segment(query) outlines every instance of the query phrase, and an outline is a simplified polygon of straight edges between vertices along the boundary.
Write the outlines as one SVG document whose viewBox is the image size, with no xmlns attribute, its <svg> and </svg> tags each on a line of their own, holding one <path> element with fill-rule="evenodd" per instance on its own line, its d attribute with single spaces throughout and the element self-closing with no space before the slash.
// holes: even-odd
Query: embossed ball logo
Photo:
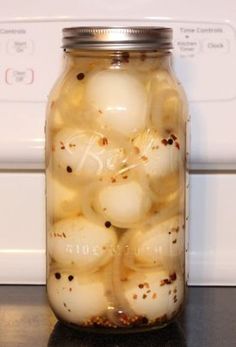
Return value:
<svg viewBox="0 0 236 347">
<path fill-rule="evenodd" d="M 116 170 L 124 157 L 124 150 L 113 145 L 108 138 L 97 132 L 85 131 L 80 131 L 72 129 L 66 129 L 59 132 L 56 136 L 54 150 L 55 148 L 55 157 L 59 167 L 65 169 L 67 173 L 74 174 L 78 176 L 83 175 L 90 176 L 94 175 L 98 176 Z"/>
</svg>

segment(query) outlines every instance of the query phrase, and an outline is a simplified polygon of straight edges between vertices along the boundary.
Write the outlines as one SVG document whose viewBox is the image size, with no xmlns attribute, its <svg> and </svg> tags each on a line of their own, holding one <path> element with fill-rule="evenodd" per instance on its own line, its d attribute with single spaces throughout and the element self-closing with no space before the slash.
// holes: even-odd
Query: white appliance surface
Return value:
<svg viewBox="0 0 236 347">
<path fill-rule="evenodd" d="M 36 6 L 34 2 L 27 0 L 16 2 L 11 0 L 6 3 L 0 0 L 1 7 L 0 22 L 0 55 L 1 59 L 0 74 L 0 195 L 1 216 L 0 223 L 0 260 L 1 264 L 0 283 L 45 283 L 45 231 L 43 170 L 44 166 L 44 129 L 46 100 L 52 86 L 61 70 L 62 60 L 61 39 L 61 28 L 70 26 L 96 24 L 101 25 L 160 25 L 172 27 L 174 31 L 174 58 L 175 70 L 187 93 L 191 117 L 191 151 L 190 246 L 189 250 L 190 284 L 236 284 L 236 273 L 234 245 L 236 241 L 236 235 L 234 225 L 235 205 L 233 201 L 236 191 L 236 138 L 235 134 L 236 124 L 235 112 L 236 108 L 236 5 L 234 0 L 227 0 L 220 5 L 212 0 L 200 0 L 190 4 L 188 0 L 164 1 L 148 0 L 112 1 L 106 0 L 42 1 Z"/>
</svg>

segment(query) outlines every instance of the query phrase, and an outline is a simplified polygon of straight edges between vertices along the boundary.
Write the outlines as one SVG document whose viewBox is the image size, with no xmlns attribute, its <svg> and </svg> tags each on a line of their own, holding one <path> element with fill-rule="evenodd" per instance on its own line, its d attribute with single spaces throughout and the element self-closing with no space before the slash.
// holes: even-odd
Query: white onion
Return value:
<svg viewBox="0 0 236 347">
<path fill-rule="evenodd" d="M 131 225 L 142 221 L 150 208 L 151 204 L 150 198 L 143 189 L 141 185 L 137 182 L 132 180 L 119 184 L 114 183 L 102 188 L 98 192 L 95 198 L 94 205 L 95 210 L 99 212 L 104 218 L 111 222 L 114 226 L 123 227 L 128 227 Z"/>
<path fill-rule="evenodd" d="M 180 261 L 179 261 L 183 254 L 184 250 L 184 241 L 183 218 L 180 216 L 176 216 L 158 224 L 153 226 L 147 230 L 137 230 L 130 242 L 130 250 L 137 264 L 143 265 L 146 267 L 152 267 L 161 266 L 172 271 L 180 265 Z"/>
<path fill-rule="evenodd" d="M 185 96 L 182 90 L 176 81 L 167 71 L 163 70 L 158 70 L 155 76 L 152 80 L 151 87 L 151 119 L 152 123 L 156 128 L 162 135 L 166 135 L 171 132 L 178 133 L 184 131 L 185 119 L 187 111 L 185 108 Z"/>
<path fill-rule="evenodd" d="M 153 272 L 139 273 L 135 272 L 129 276 L 128 281 L 124 282 L 125 297 L 133 311 L 138 315 L 147 317 L 150 322 L 154 322 L 156 319 L 161 318 L 166 315 L 168 317 L 172 316 L 174 312 L 178 310 L 183 301 L 184 285 L 182 276 L 178 273 L 173 276 L 177 277 L 171 281 L 172 276 L 166 271 L 151 271 Z"/>
<path fill-rule="evenodd" d="M 139 161 L 143 163 L 144 170 L 149 177 L 157 179 L 176 173 L 181 164 L 181 160 L 182 156 L 181 147 L 183 145 L 178 142 L 178 137 L 173 134 L 168 137 L 163 139 L 157 131 L 147 130 L 134 138 L 133 143 L 137 151 L 137 156 L 139 159 Z M 169 140 L 170 144 L 168 142 Z"/>
<path fill-rule="evenodd" d="M 92 276 L 80 277 L 73 273 L 67 272 L 61 272 L 57 271 L 49 276 L 47 284 L 47 290 L 50 304 L 58 316 L 62 319 L 68 322 L 78 324 L 85 323 L 94 317 L 103 315 L 107 308 L 108 303 L 105 294 L 104 284 L 99 276 Z"/>
<path fill-rule="evenodd" d="M 82 117 L 82 109 L 84 97 L 84 80 L 78 80 L 77 77 L 78 73 L 75 68 L 65 75 L 64 79 L 60 82 L 60 87 L 57 99 L 55 100 L 57 107 L 60 112 L 62 118 L 66 124 L 78 124 L 78 123 Z"/>
<path fill-rule="evenodd" d="M 79 217 L 75 218 L 65 219 L 56 223 L 49 232 L 48 243 L 49 254 L 55 261 L 64 265 L 75 265 L 78 271 L 93 271 L 109 262 L 113 255 L 113 251 L 117 241 L 116 233 L 113 227 L 106 228 L 87 220 L 83 217 Z"/>
<path fill-rule="evenodd" d="M 141 130 L 144 129 L 147 118 L 147 111 L 148 107 L 147 102 L 147 96 L 144 87 L 140 81 L 134 76 L 125 71 L 115 70 L 110 70 L 98 71 L 95 74 L 91 75 L 87 82 L 85 93 L 86 102 L 97 109 L 97 116 L 105 126 L 109 127 L 123 134 L 128 135 Z"/>
</svg>

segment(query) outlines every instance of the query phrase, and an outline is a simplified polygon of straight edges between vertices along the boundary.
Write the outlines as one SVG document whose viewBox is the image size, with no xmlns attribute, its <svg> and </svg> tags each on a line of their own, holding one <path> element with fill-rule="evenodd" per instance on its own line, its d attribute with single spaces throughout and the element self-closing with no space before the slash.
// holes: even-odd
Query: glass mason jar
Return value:
<svg viewBox="0 0 236 347">
<path fill-rule="evenodd" d="M 47 222 L 47 289 L 50 304 L 58 319 L 75 327 L 112 332 L 141 331 L 163 326 L 175 318 L 183 306 L 185 287 L 185 230 L 186 132 L 187 107 L 184 93 L 171 68 L 172 30 L 165 28 L 119 28 L 80 27 L 64 29 L 64 49 L 65 67 L 49 98 L 46 131 Z"/>
</svg>

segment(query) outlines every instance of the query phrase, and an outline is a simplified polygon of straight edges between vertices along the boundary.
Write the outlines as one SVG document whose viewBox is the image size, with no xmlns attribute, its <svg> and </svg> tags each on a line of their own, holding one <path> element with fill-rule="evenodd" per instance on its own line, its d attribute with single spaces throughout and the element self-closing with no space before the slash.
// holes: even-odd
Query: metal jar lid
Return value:
<svg viewBox="0 0 236 347">
<path fill-rule="evenodd" d="M 79 27 L 63 28 L 63 48 L 68 49 L 74 49 L 105 50 L 168 50 L 172 48 L 172 29 L 163 27 L 99 27 Z"/>
</svg>

